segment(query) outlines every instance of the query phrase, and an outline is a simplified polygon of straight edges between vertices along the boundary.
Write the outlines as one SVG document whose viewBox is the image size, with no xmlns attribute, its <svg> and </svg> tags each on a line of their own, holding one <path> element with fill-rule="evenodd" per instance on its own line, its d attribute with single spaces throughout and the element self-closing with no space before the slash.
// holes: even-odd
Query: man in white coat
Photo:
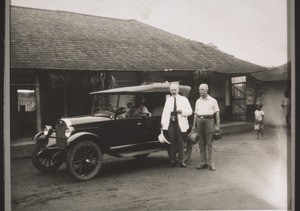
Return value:
<svg viewBox="0 0 300 211">
<path fill-rule="evenodd" d="M 184 168 L 186 165 L 184 162 L 184 157 L 183 138 L 182 133 L 185 133 L 189 128 L 188 120 L 187 117 L 193 114 L 191 106 L 187 98 L 178 94 L 179 90 L 179 86 L 176 84 L 171 84 L 170 89 L 171 97 L 167 98 L 165 103 L 161 119 L 162 130 L 168 130 L 169 135 L 171 144 L 170 155 L 170 162 L 169 167 L 175 167 L 177 164 L 175 155 L 176 153 L 176 145 L 178 145 L 178 152 L 179 156 L 178 158 L 179 166 Z"/>
</svg>

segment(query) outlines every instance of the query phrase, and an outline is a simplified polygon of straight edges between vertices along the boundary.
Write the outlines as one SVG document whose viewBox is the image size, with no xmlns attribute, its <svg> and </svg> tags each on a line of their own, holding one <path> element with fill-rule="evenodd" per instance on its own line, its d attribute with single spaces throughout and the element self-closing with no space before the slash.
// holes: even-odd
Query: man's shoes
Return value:
<svg viewBox="0 0 300 211">
<path fill-rule="evenodd" d="M 180 166 L 178 167 L 186 168 L 187 166 L 184 162 L 180 163 L 175 161 L 171 161 L 168 166 L 168 167 L 172 168 L 173 167 Z"/>
<path fill-rule="evenodd" d="M 176 162 L 175 161 L 171 161 L 168 166 L 169 168 L 174 167 L 176 166 Z"/>
<path fill-rule="evenodd" d="M 208 169 L 212 171 L 216 171 L 216 168 L 212 165 L 213 166 L 208 166 Z"/>
<path fill-rule="evenodd" d="M 206 168 L 207 168 L 207 164 L 201 164 L 197 166 L 196 169 L 199 170 Z"/>
<path fill-rule="evenodd" d="M 179 164 L 180 167 L 185 168 L 188 166 L 183 162 Z"/>
</svg>

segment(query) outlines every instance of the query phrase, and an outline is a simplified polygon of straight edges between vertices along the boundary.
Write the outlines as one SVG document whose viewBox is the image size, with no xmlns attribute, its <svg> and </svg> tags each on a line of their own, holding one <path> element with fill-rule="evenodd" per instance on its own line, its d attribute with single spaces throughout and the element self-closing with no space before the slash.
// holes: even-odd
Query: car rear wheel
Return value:
<svg viewBox="0 0 300 211">
<path fill-rule="evenodd" d="M 38 140 L 35 146 L 32 157 L 32 162 L 35 167 L 36 168 L 41 171 L 44 172 L 51 172 L 56 170 L 62 165 L 63 161 L 64 160 L 56 160 L 54 157 L 55 153 L 51 153 L 50 150 L 48 152 L 46 147 L 48 142 L 48 141 L 44 139 L 39 139 L 41 140 Z"/>
<path fill-rule="evenodd" d="M 193 144 L 190 142 L 189 141 L 185 141 L 184 146 L 184 162 L 185 162 L 190 158 L 192 151 Z"/>
<path fill-rule="evenodd" d="M 67 168 L 69 171 L 77 180 L 82 181 L 88 180 L 94 178 L 98 173 L 102 165 L 103 159 L 102 151 L 98 145 L 92 141 L 83 141 L 76 144 L 68 151 L 67 158 Z"/>
<path fill-rule="evenodd" d="M 188 161 L 191 155 L 192 151 L 193 144 L 185 139 L 184 143 L 182 144 L 184 144 L 183 148 L 184 146 L 183 162 L 184 162 Z M 175 155 L 177 161 L 178 159 L 179 161 L 179 155 L 178 151 Z M 169 158 L 170 156 L 170 147 L 167 152 L 168 152 Z"/>
</svg>

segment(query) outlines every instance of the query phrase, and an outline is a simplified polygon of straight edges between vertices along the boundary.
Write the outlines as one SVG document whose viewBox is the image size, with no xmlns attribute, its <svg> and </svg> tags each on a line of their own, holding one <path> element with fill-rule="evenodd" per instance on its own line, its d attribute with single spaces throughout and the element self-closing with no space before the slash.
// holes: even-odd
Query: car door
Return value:
<svg viewBox="0 0 300 211">
<path fill-rule="evenodd" d="M 132 144 L 141 143 L 146 141 L 144 136 L 146 124 L 146 117 L 132 117 L 128 118 L 120 120 L 120 123 L 125 130 L 124 133 L 125 140 L 125 144 Z"/>
<path fill-rule="evenodd" d="M 161 124 L 161 116 L 151 116 L 145 120 L 145 126 L 143 134 L 144 140 L 148 142 L 149 141 L 157 141 L 158 139 L 158 135 L 160 134 Z"/>
<path fill-rule="evenodd" d="M 110 147 L 119 146 L 126 144 L 126 140 L 125 136 L 126 132 L 126 128 L 124 128 L 125 122 L 121 121 L 123 120 L 115 119 L 111 119 L 113 120 L 106 121 L 101 123 L 101 125 L 99 128 L 99 135 L 106 145 Z"/>
<path fill-rule="evenodd" d="M 126 123 L 126 140 L 128 144 L 144 143 L 152 141 L 156 141 L 160 132 L 160 121 L 161 117 L 159 116 L 152 116 L 150 117 L 136 117 L 128 118 Z"/>
</svg>

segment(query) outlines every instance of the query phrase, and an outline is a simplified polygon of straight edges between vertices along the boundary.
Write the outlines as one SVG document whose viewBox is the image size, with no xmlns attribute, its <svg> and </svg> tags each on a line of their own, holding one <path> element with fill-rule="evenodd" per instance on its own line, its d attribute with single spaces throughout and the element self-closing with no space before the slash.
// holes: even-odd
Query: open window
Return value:
<svg viewBox="0 0 300 211">
<path fill-rule="evenodd" d="M 18 89 L 17 91 L 18 97 L 18 112 L 23 112 L 21 113 L 28 112 L 32 112 L 36 110 L 36 104 L 35 91 L 33 90 L 22 89 Z"/>
</svg>

